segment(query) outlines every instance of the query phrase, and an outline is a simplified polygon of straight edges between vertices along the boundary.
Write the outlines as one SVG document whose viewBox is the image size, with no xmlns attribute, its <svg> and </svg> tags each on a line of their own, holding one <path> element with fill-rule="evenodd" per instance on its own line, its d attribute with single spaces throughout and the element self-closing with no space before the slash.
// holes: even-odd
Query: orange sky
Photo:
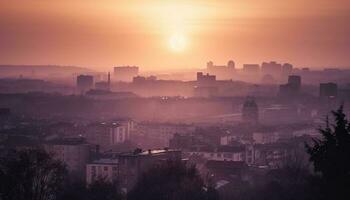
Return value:
<svg viewBox="0 0 350 200">
<path fill-rule="evenodd" d="M 144 70 L 161 70 L 205 67 L 207 61 L 212 60 L 216 63 L 224 64 L 230 59 L 235 60 L 239 67 L 244 63 L 259 63 L 272 60 L 283 62 L 291 62 L 298 67 L 311 66 L 323 67 L 336 66 L 350 66 L 350 2 L 346 0 L 286 0 L 282 1 L 270 0 L 191 0 L 139 0 L 0 0 L 0 64 L 45 64 L 76 65 L 101 70 L 106 70 L 115 65 L 139 65 Z M 180 51 L 174 51 L 169 43 L 174 34 L 179 34 L 185 38 L 186 44 L 184 49 Z"/>
</svg>

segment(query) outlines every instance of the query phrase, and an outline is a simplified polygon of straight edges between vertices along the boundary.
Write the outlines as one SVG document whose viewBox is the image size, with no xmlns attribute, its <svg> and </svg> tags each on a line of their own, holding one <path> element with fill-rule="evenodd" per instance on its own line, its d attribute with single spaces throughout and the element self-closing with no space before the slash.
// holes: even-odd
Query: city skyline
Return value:
<svg viewBox="0 0 350 200">
<path fill-rule="evenodd" d="M 0 0 L 0 200 L 244 200 L 350 200 L 350 78 L 350 0 L 259 0 L 29 0 Z"/>
<path fill-rule="evenodd" d="M 127 65 L 136 65 L 147 71 L 160 71 L 204 68 L 206 62 L 210 60 L 224 64 L 231 59 L 235 61 L 237 68 L 241 68 L 244 63 L 259 63 L 272 60 L 291 63 L 296 67 L 334 67 L 345 68 L 350 66 L 350 58 L 346 55 L 349 51 L 350 41 L 348 37 L 350 30 L 347 25 L 350 18 L 350 4 L 344 0 L 294 1 L 278 2 L 268 1 L 263 3 L 251 0 L 246 2 L 197 0 L 193 1 L 159 1 L 155 0 L 141 1 L 50 1 L 40 1 L 32 0 L 27 4 L 22 4 L 19 0 L 13 1 L 4 1 L 0 3 L 0 64 L 37 64 L 44 65 L 49 64 L 81 66 L 100 71 L 109 70 L 112 66 Z"/>
</svg>

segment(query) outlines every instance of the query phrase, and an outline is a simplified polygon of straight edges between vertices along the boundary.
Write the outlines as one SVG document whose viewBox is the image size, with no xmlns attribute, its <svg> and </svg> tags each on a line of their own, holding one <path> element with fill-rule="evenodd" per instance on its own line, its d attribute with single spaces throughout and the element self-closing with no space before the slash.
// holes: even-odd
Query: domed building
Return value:
<svg viewBox="0 0 350 200">
<path fill-rule="evenodd" d="M 227 67 L 231 69 L 235 69 L 235 62 L 233 60 L 229 60 L 231 61 L 228 61 Z"/>
</svg>

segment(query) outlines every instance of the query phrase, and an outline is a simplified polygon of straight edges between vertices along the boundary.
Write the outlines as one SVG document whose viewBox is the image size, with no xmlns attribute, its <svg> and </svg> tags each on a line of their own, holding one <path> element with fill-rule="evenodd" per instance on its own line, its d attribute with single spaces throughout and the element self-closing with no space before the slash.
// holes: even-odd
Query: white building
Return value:
<svg viewBox="0 0 350 200">
<path fill-rule="evenodd" d="M 123 143 L 128 140 L 130 140 L 131 133 L 133 132 L 134 128 L 134 122 L 131 120 L 119 120 L 121 121 L 112 122 L 108 122 L 110 123 L 104 122 L 100 123 L 90 124 L 84 134 L 83 134 L 86 139 L 88 143 L 93 144 L 99 145 L 100 149 L 103 150 L 108 150 L 114 145 L 118 144 Z"/>
<path fill-rule="evenodd" d="M 104 178 L 108 181 L 113 181 L 117 179 L 118 177 L 118 172 L 119 168 L 118 163 L 118 159 L 100 159 L 86 165 L 86 182 L 89 184 L 99 179 L 100 178 Z"/>
</svg>

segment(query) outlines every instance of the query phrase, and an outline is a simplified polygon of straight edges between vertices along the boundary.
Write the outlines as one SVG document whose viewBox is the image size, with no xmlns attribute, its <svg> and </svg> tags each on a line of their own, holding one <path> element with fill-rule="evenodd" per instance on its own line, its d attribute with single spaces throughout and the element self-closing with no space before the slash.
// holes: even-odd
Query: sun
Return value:
<svg viewBox="0 0 350 200">
<path fill-rule="evenodd" d="M 172 51 L 177 52 L 181 52 L 185 50 L 187 46 L 187 42 L 186 37 L 182 34 L 176 33 L 172 35 L 171 35 L 169 39 L 169 47 Z"/>
</svg>

